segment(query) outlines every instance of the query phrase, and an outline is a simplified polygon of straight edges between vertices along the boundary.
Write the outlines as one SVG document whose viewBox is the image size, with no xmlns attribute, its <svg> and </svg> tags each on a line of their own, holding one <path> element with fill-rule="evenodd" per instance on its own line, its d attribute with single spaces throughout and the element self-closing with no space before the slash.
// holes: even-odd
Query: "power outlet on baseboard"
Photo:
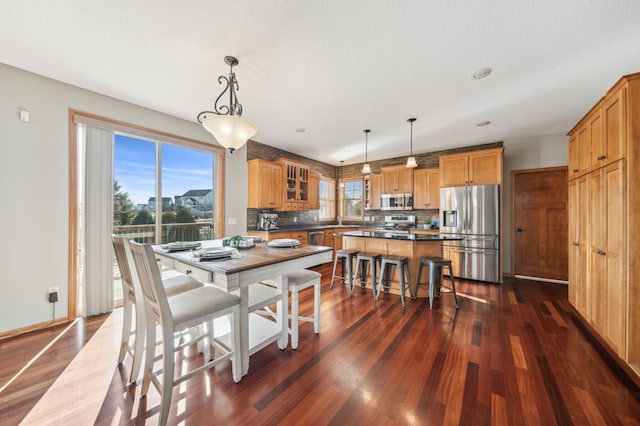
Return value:
<svg viewBox="0 0 640 426">
<path fill-rule="evenodd" d="M 54 303 L 58 301 L 58 299 L 59 287 L 55 286 L 57 287 L 49 287 L 48 290 L 48 299 L 49 303 Z"/>
</svg>

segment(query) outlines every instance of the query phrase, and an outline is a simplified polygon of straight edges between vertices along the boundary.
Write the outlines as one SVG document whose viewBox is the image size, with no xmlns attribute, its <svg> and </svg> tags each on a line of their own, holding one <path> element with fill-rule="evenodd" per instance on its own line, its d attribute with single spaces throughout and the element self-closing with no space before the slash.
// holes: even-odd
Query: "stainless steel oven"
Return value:
<svg viewBox="0 0 640 426">
<path fill-rule="evenodd" d="M 413 210 L 413 193 L 398 193 L 396 194 L 381 194 L 381 210 Z"/>
</svg>

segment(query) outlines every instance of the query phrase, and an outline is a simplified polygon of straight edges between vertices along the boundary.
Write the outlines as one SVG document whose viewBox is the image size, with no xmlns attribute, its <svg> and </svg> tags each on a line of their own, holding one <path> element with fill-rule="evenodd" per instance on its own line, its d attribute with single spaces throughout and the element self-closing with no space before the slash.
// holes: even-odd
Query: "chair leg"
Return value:
<svg viewBox="0 0 640 426">
<path fill-rule="evenodd" d="M 369 265 L 370 261 L 366 260 L 362 260 L 360 263 L 364 262 L 364 265 L 362 269 L 364 270 L 364 280 L 362 276 L 360 276 L 360 280 L 361 288 L 365 288 L 366 286 L 366 282 L 368 274 Z"/>
<path fill-rule="evenodd" d="M 132 303 L 129 299 L 125 293 L 123 303 L 123 317 L 122 332 L 120 349 L 118 357 L 118 364 L 121 364 L 123 362 L 129 347 L 129 341 L 131 333 L 132 313 L 133 308 Z"/>
<path fill-rule="evenodd" d="M 163 327 L 163 368 L 161 386 L 161 394 L 160 411 L 158 424 L 162 425 L 166 424 L 171 405 L 172 394 L 174 381 L 175 361 L 173 329 L 169 330 L 169 327 Z"/>
<path fill-rule="evenodd" d="M 376 283 L 377 275 L 376 271 L 377 265 L 377 261 L 378 260 L 374 259 L 373 260 L 370 264 L 372 280 L 372 289 L 374 300 L 376 299 L 376 287 L 377 281 Z"/>
<path fill-rule="evenodd" d="M 146 326 L 144 306 L 141 300 L 140 303 L 135 303 L 135 323 L 136 325 L 133 361 L 130 376 L 130 383 L 133 383 L 137 381 L 142 363 L 145 341 L 145 332 Z"/>
<path fill-rule="evenodd" d="M 459 304 L 455 287 L 455 282 L 451 266 L 448 267 L 449 271 L 449 274 L 453 291 L 456 309 L 460 308 L 459 307 Z"/>
<path fill-rule="evenodd" d="M 298 314 L 299 316 L 298 307 L 298 290 L 295 286 L 290 289 L 291 293 L 291 349 L 297 349 L 298 345 L 298 333 L 299 321 Z"/>
<path fill-rule="evenodd" d="M 319 335 L 320 327 L 320 314 L 321 292 L 321 284 L 319 279 L 314 285 L 314 333 Z"/>
<path fill-rule="evenodd" d="M 418 292 L 421 285 L 420 282 L 421 274 L 422 276 L 423 265 L 424 264 L 420 263 L 417 277 L 416 290 L 414 295 L 414 299 L 417 299 Z"/>
<path fill-rule="evenodd" d="M 436 270 L 440 268 L 433 265 L 429 267 L 429 306 L 431 310 L 434 296 L 434 288 L 436 284 L 435 282 L 436 280 Z"/>
<path fill-rule="evenodd" d="M 381 260 L 380 273 L 380 274 L 376 291 L 374 293 L 374 300 L 378 300 L 380 292 L 383 286 L 383 276 L 385 275 L 386 269 L 386 262 L 382 261 Z"/>
<path fill-rule="evenodd" d="M 350 258 L 346 258 L 345 260 L 347 264 L 347 269 L 348 279 L 345 280 L 346 283 L 348 283 L 350 293 L 353 294 L 354 292 L 354 286 L 355 288 L 353 273 L 353 259 L 352 257 Z"/>
<path fill-rule="evenodd" d="M 412 299 L 416 299 L 416 293 L 414 293 L 413 287 L 411 282 L 409 266 L 407 262 L 404 266 L 407 281 L 409 290 L 410 298 Z M 417 288 L 416 291 L 417 293 Z"/>
<path fill-rule="evenodd" d="M 241 379 L 242 375 L 242 362 L 240 344 L 241 346 L 240 333 L 240 309 L 238 308 L 233 310 L 232 321 L 231 345 L 233 352 L 233 358 L 231 359 L 232 367 L 232 373 L 233 379 L 235 383 L 239 383 Z"/>
<path fill-rule="evenodd" d="M 332 288 L 334 283 L 336 270 L 338 259 L 339 258 L 336 254 L 334 261 L 332 276 L 331 282 L 330 284 L 330 288 Z"/>
<path fill-rule="evenodd" d="M 400 290 L 400 294 L 402 305 L 404 308 L 405 306 L 405 289 L 404 270 L 404 266 L 398 266 L 400 267 L 396 267 L 396 269 L 398 277 Z"/>
<path fill-rule="evenodd" d="M 156 324 L 154 320 L 150 320 L 150 318 L 146 318 L 147 322 L 146 333 L 146 344 L 145 359 L 143 381 L 141 391 L 141 397 L 143 397 L 147 394 L 153 373 L 153 368 L 155 355 L 156 339 Z"/>
</svg>

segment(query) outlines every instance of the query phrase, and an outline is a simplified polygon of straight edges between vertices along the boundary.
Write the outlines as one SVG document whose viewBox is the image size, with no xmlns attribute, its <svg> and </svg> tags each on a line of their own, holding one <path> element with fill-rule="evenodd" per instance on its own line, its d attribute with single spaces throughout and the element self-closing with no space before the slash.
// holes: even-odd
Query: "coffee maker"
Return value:
<svg viewBox="0 0 640 426">
<path fill-rule="evenodd" d="M 258 229 L 263 230 L 278 230 L 278 225 L 277 221 L 278 219 L 278 215 L 274 213 L 258 213 Z"/>
</svg>

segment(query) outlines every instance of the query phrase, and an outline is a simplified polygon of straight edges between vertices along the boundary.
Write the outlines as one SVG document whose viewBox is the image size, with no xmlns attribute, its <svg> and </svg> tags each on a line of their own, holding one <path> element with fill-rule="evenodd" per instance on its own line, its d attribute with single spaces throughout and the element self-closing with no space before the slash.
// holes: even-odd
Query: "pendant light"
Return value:
<svg viewBox="0 0 640 426">
<path fill-rule="evenodd" d="M 197 121 L 202 124 L 205 129 L 211 133 L 222 146 L 229 149 L 230 153 L 241 147 L 252 137 L 257 133 L 257 126 L 251 121 L 241 118 L 242 112 L 242 106 L 238 101 L 235 90 L 239 90 L 239 86 L 232 68 L 240 63 L 234 56 L 226 56 L 224 60 L 226 64 L 230 66 L 230 70 L 228 78 L 224 76 L 219 76 L 217 81 L 221 84 L 226 81 L 226 86 L 215 102 L 214 107 L 214 111 L 204 111 L 198 114 Z M 229 105 L 224 105 L 218 106 L 218 102 L 228 89 L 229 91 Z"/>
<path fill-rule="evenodd" d="M 343 171 L 344 160 L 342 160 L 340 161 L 341 165 L 339 171 L 339 187 L 342 188 L 344 187 L 344 183 L 342 179 Z"/>
<path fill-rule="evenodd" d="M 362 174 L 366 175 L 371 174 L 371 170 L 369 165 L 368 162 L 368 133 L 372 131 L 368 129 L 362 131 L 365 133 L 365 163 L 362 170 Z"/>
<path fill-rule="evenodd" d="M 412 151 L 412 139 L 413 131 L 412 133 L 413 124 L 416 120 L 416 118 L 410 118 L 407 120 L 410 124 L 411 128 L 411 137 L 410 142 L 411 140 L 410 156 L 407 161 L 406 166 L 408 168 L 415 168 L 417 167 L 417 163 Z"/>
</svg>

